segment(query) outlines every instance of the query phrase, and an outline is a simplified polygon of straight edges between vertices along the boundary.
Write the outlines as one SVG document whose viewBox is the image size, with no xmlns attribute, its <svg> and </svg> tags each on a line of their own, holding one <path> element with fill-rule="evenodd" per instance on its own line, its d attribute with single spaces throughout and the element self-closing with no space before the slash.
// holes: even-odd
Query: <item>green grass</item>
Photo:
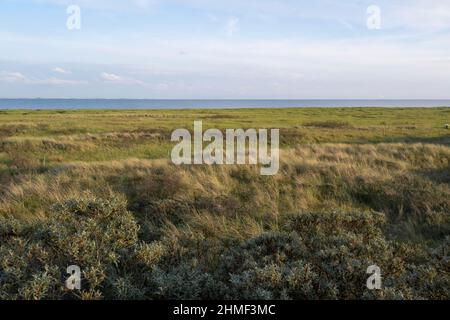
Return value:
<svg viewBox="0 0 450 320">
<path fill-rule="evenodd" d="M 192 129 L 194 120 L 202 120 L 205 128 L 281 128 L 281 142 L 283 147 L 292 147 L 298 145 L 312 143 L 366 143 L 401 142 L 448 143 L 450 134 L 444 128 L 444 124 L 450 122 L 450 108 L 391 109 L 373 108 L 331 108 L 327 109 L 311 108 L 300 109 L 254 109 L 232 110 L 125 110 L 92 110 L 58 111 L 45 110 L 37 111 L 3 111 L 0 115 L 0 131 L 2 139 L 20 141 L 35 140 L 33 146 L 25 151 L 28 157 L 42 160 L 46 157 L 51 160 L 53 158 L 69 161 L 95 161 L 121 159 L 134 157 L 150 159 L 167 157 L 172 145 L 168 143 L 171 131 L 178 128 Z M 37 138 L 46 139 L 70 139 L 74 145 L 80 144 L 80 148 L 57 150 L 41 147 Z M 106 134 L 134 133 L 145 137 L 130 138 L 124 137 L 108 138 Z M 161 138 L 149 138 L 144 135 L 159 134 Z M 87 134 L 100 137 L 94 141 Z M 86 147 L 86 141 L 91 141 L 91 147 Z"/>
<path fill-rule="evenodd" d="M 8 134 L 8 126 L 20 135 L 44 136 L 65 134 L 113 132 L 151 130 L 170 130 L 181 127 L 191 127 L 194 120 L 203 120 L 205 127 L 226 128 L 247 127 L 273 127 L 291 129 L 299 126 L 317 123 L 343 123 L 356 128 L 368 128 L 375 127 L 388 130 L 387 133 L 395 133 L 399 136 L 437 137 L 445 134 L 442 130 L 444 125 L 450 119 L 450 109 L 439 108 L 331 108 L 261 109 L 190 110 L 84 110 L 56 111 L 52 110 L 30 111 L 11 110 L 0 113 L 0 124 L 4 133 Z"/>
</svg>

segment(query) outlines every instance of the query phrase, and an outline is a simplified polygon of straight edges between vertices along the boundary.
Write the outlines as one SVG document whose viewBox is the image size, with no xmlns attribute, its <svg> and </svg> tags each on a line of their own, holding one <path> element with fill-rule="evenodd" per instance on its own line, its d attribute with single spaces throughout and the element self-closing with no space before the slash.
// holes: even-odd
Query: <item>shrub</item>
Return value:
<svg viewBox="0 0 450 320">
<path fill-rule="evenodd" d="M 224 282 L 229 284 L 229 293 L 232 298 L 257 299 L 365 299 L 381 298 L 392 299 L 396 298 L 407 299 L 418 298 L 449 299 L 448 286 L 450 276 L 448 269 L 448 243 L 443 247 L 432 249 L 403 245 L 387 240 L 381 231 L 385 220 L 383 215 L 375 213 L 348 213 L 334 212 L 330 213 L 300 214 L 288 217 L 283 232 L 267 233 L 249 240 L 241 246 L 231 250 L 224 256 L 223 267 L 220 272 Z M 370 291 L 366 288 L 367 268 L 372 265 L 378 265 L 382 271 L 384 289 L 378 291 Z"/>
<path fill-rule="evenodd" d="M 139 276 L 137 259 L 147 266 L 156 263 L 163 250 L 155 244 L 146 246 L 138 240 L 139 227 L 133 216 L 126 208 L 127 204 L 121 197 L 113 196 L 105 200 L 88 196 L 80 199 L 70 199 L 54 206 L 48 219 L 43 222 L 24 223 L 13 219 L 1 218 L 0 233 L 2 240 L 0 247 L 0 290 L 2 298 L 18 299 L 16 298 L 33 299 L 52 298 L 54 299 L 76 297 L 97 299 L 102 297 L 115 298 L 134 298 L 142 296 L 137 286 L 130 288 L 130 276 Z M 63 279 L 67 276 L 65 270 L 70 265 L 78 265 L 83 272 L 82 291 L 69 293 L 63 288 Z"/>
<path fill-rule="evenodd" d="M 86 197 L 66 200 L 53 206 L 48 220 L 24 222 L 11 218 L 0 217 L 0 298 L 5 299 L 204 299 L 411 299 L 448 299 L 450 279 L 449 265 L 450 237 L 434 248 L 423 245 L 405 244 L 387 239 L 383 231 L 386 221 L 384 214 L 368 212 L 343 212 L 288 214 L 280 219 L 278 230 L 260 234 L 240 243 L 223 237 L 213 239 L 190 232 L 179 232 L 183 228 L 192 228 L 187 224 L 178 226 L 178 231 L 160 241 L 144 242 L 139 239 L 139 226 L 132 214 L 127 211 L 127 203 L 120 197 L 113 195 L 105 200 L 88 195 Z M 64 288 L 65 270 L 68 265 L 78 265 L 83 272 L 82 291 L 69 292 Z M 382 270 L 383 290 L 369 291 L 365 286 L 367 278 L 366 269 L 372 265 L 378 265 Z"/>
</svg>

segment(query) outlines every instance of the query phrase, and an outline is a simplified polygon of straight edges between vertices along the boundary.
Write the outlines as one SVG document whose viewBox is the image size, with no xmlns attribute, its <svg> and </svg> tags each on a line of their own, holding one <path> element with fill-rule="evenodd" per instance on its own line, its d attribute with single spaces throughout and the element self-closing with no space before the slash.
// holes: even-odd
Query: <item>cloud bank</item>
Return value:
<svg viewBox="0 0 450 320">
<path fill-rule="evenodd" d="M 352 0 L 344 1 L 320 0 L 316 2 L 255 0 L 239 1 L 170 0 L 166 1 L 78 1 L 82 9 L 83 23 L 81 31 L 71 32 L 64 28 L 64 19 L 47 12 L 55 12 L 55 8 L 63 9 L 70 1 L 61 0 L 23 1 L 41 9 L 43 13 L 34 20 L 41 23 L 32 29 L 32 20 L 27 30 L 13 25 L 12 19 L 19 19 L 22 13 L 10 5 L 10 12 L 0 13 L 2 49 L 0 53 L 0 82 L 0 95 L 38 96 L 50 94 L 61 96 L 69 92 L 63 87 L 71 87 L 70 93 L 82 97 L 173 98 L 356 98 L 430 98 L 440 99 L 449 98 L 450 71 L 450 2 L 441 0 L 414 0 L 376 1 L 382 10 L 382 29 L 375 31 L 366 29 L 367 8 L 373 2 Z M 77 88 L 73 85 L 87 83 L 91 85 Z M 45 85 L 58 88 L 54 90 L 44 90 Z"/>
</svg>

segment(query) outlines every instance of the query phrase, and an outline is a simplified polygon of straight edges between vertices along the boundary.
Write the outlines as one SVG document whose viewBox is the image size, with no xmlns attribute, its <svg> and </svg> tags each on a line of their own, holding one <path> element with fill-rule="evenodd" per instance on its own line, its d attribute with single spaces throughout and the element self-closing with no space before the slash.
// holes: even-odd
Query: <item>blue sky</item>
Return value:
<svg viewBox="0 0 450 320">
<path fill-rule="evenodd" d="M 87 98 L 230 98 L 369 99 L 376 98 L 445 99 L 450 97 L 450 0 L 319 0 L 315 1 L 285 0 L 276 1 L 266 0 L 72 0 L 0 0 L 0 97 Z M 81 10 L 81 30 L 70 30 L 65 26 L 69 15 L 66 10 L 69 5 L 78 5 Z M 381 9 L 381 29 L 372 30 L 367 27 L 367 7 L 374 5 Z"/>
</svg>

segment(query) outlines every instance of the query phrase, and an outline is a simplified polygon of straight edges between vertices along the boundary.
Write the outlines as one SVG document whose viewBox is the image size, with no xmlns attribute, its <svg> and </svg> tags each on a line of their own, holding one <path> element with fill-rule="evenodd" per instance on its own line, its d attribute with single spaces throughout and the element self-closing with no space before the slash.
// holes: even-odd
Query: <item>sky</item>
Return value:
<svg viewBox="0 0 450 320">
<path fill-rule="evenodd" d="M 0 98 L 123 98 L 174 99 L 450 99 L 450 0 L 278 0 L 0 0 Z"/>
</svg>

